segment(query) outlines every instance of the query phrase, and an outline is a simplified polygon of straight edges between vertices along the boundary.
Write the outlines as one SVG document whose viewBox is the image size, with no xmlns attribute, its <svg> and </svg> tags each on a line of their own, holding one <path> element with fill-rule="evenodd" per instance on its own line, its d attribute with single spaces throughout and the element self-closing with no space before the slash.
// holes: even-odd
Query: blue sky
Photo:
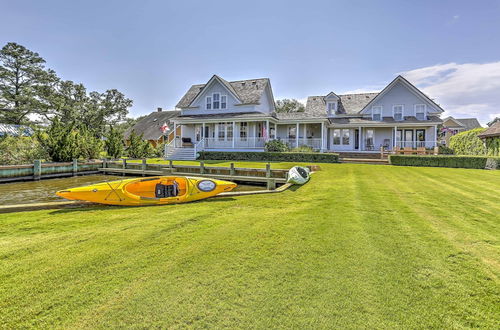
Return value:
<svg viewBox="0 0 500 330">
<path fill-rule="evenodd" d="M 55 70 L 62 78 L 84 83 L 91 90 L 118 89 L 134 100 L 133 116 L 149 113 L 157 107 L 172 108 L 191 84 L 206 82 L 215 72 L 227 80 L 267 77 L 271 79 L 275 98 L 291 97 L 303 100 L 309 95 L 381 89 L 401 72 L 447 109 L 447 113 L 461 117 L 479 116 L 483 124 L 496 115 L 500 117 L 500 1 L 259 1 L 147 1 L 1 1 L 0 44 L 14 41 L 40 53 L 47 61 L 47 66 Z"/>
</svg>

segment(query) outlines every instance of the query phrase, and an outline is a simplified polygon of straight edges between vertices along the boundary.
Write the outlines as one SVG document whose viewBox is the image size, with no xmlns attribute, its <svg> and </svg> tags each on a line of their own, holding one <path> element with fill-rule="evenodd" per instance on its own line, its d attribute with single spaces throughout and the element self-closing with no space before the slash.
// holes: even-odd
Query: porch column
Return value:
<svg viewBox="0 0 500 330">
<path fill-rule="evenodd" d="M 358 127 L 358 140 L 359 142 L 358 151 L 361 151 L 362 149 L 362 127 Z"/>
<path fill-rule="evenodd" d="M 437 125 L 434 126 L 435 130 L 434 141 L 434 146 L 432 147 L 436 147 L 437 145 L 438 138 L 437 133 L 438 135 Z"/>
<path fill-rule="evenodd" d="M 234 150 L 235 146 L 235 133 L 236 129 L 235 131 L 236 126 L 234 120 L 232 123 L 232 147 Z"/>
<path fill-rule="evenodd" d="M 324 128 L 324 122 L 321 122 L 321 140 L 320 151 L 323 152 L 324 148 L 325 131 Z"/>
<path fill-rule="evenodd" d="M 296 126 L 296 148 L 300 147 L 299 146 L 299 124 L 297 121 Z"/>
<path fill-rule="evenodd" d="M 205 137 L 205 124 L 203 121 L 202 126 L 202 131 L 201 136 L 203 140 Z"/>
<path fill-rule="evenodd" d="M 393 151 L 395 146 L 396 148 L 397 146 L 397 126 L 394 127 L 393 142 Z"/>
<path fill-rule="evenodd" d="M 257 137 L 256 130 L 257 126 L 256 123 L 258 122 L 253 122 L 253 139 L 254 149 L 256 146 L 256 141 Z"/>
<path fill-rule="evenodd" d="M 269 120 L 266 120 L 266 134 L 265 139 L 266 141 L 269 140 L 270 136 L 270 129 Z"/>
</svg>

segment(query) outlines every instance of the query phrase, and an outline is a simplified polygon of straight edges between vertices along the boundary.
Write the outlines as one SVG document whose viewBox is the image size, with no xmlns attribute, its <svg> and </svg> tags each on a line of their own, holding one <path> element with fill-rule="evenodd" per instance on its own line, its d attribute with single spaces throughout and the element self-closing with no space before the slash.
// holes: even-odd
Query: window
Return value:
<svg viewBox="0 0 500 330">
<path fill-rule="evenodd" d="M 206 98 L 206 109 L 209 110 L 212 108 L 212 97 L 208 96 Z"/>
<path fill-rule="evenodd" d="M 218 123 L 218 140 L 220 141 L 224 141 L 225 139 L 225 128 L 226 124 L 224 123 Z"/>
<path fill-rule="evenodd" d="M 418 120 L 426 120 L 426 105 L 424 104 L 416 104 L 415 107 L 415 116 L 417 119 Z"/>
<path fill-rule="evenodd" d="M 233 136 L 233 123 L 227 123 L 226 128 L 226 135 L 228 140 L 232 140 Z"/>
<path fill-rule="evenodd" d="M 291 139 L 295 139 L 296 137 L 296 127 L 294 124 L 293 126 L 289 126 L 288 129 L 288 138 Z"/>
<path fill-rule="evenodd" d="M 343 129 L 342 132 L 342 144 L 345 145 L 349 145 L 350 141 L 350 130 L 348 129 Z"/>
<path fill-rule="evenodd" d="M 337 109 L 337 102 L 328 102 L 327 105 L 327 110 L 329 114 L 335 113 Z"/>
<path fill-rule="evenodd" d="M 213 109 L 215 110 L 220 109 L 220 95 L 219 93 L 215 93 L 212 95 L 213 103 Z"/>
<path fill-rule="evenodd" d="M 381 121 L 382 106 L 373 106 L 372 109 L 372 120 L 377 121 Z"/>
<path fill-rule="evenodd" d="M 334 145 L 338 145 L 342 144 L 339 142 L 341 142 L 340 137 L 340 131 L 342 130 L 338 129 L 334 129 L 333 132 L 333 143 Z"/>
<path fill-rule="evenodd" d="M 241 122 L 240 125 L 240 140 L 242 141 L 246 141 L 247 139 L 248 123 L 246 122 Z"/>
<path fill-rule="evenodd" d="M 221 109 L 226 109 L 227 107 L 227 97 L 226 95 L 222 95 L 221 98 Z"/>
<path fill-rule="evenodd" d="M 403 120 L 403 112 L 404 106 L 402 105 L 394 105 L 393 108 L 393 116 L 394 120 L 399 121 Z"/>
<path fill-rule="evenodd" d="M 372 129 L 367 129 L 365 134 L 366 138 L 366 148 L 369 150 L 373 150 L 374 146 L 374 130 Z"/>
</svg>

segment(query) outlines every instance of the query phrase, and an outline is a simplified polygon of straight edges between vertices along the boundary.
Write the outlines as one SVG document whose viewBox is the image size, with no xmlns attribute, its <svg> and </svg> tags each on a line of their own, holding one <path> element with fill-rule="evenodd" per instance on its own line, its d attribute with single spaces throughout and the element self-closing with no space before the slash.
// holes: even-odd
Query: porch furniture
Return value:
<svg viewBox="0 0 500 330">
<path fill-rule="evenodd" d="M 410 155 L 414 153 L 414 151 L 412 147 L 404 147 L 403 152 L 404 155 Z"/>
<path fill-rule="evenodd" d="M 390 139 L 384 139 L 383 143 L 383 147 L 387 149 L 389 149 L 390 145 Z"/>
<path fill-rule="evenodd" d="M 417 147 L 417 155 L 426 155 L 427 152 L 425 147 Z"/>
<path fill-rule="evenodd" d="M 191 138 L 184 138 L 183 136 L 182 141 L 182 147 L 187 147 L 191 148 L 194 147 L 194 143 L 193 145 Z"/>
</svg>

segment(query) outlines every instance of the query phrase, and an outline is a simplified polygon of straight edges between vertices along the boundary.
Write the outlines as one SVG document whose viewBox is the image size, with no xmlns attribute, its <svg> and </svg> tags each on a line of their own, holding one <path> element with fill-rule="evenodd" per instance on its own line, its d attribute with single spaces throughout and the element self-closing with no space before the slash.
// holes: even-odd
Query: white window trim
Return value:
<svg viewBox="0 0 500 330">
<path fill-rule="evenodd" d="M 219 93 L 213 93 L 212 96 L 212 110 L 220 110 L 221 108 L 221 94 Z M 214 96 L 217 95 L 218 95 L 219 99 L 218 98 L 219 105 L 217 109 L 214 106 L 214 98 L 215 100 Z"/>
<path fill-rule="evenodd" d="M 338 103 L 337 101 L 328 101 L 327 104 L 327 109 L 326 109 L 329 114 L 335 113 L 337 111 L 337 107 Z M 333 109 L 330 109 L 330 104 L 333 104 Z"/>
<path fill-rule="evenodd" d="M 372 120 L 374 120 L 374 111 L 375 109 L 379 109 L 380 111 L 380 121 L 382 120 L 382 116 L 383 108 L 382 106 L 372 106 Z"/>
<path fill-rule="evenodd" d="M 212 96 L 206 96 L 205 108 L 206 110 L 210 110 L 214 109 L 212 107 Z M 210 104 L 210 109 L 208 109 L 208 104 Z M 210 102 L 207 100 L 210 99 Z"/>
<path fill-rule="evenodd" d="M 427 116 L 427 105 L 425 104 L 414 104 L 414 115 L 416 119 L 417 115 L 417 106 L 423 106 L 424 108 L 424 117 L 426 120 Z"/>
<path fill-rule="evenodd" d="M 331 137 L 332 135 L 332 145 L 338 146 L 342 145 L 342 129 L 338 128 L 334 128 Z M 337 144 L 333 141 L 335 141 L 335 130 L 338 130 L 339 132 L 339 143 Z"/>
<path fill-rule="evenodd" d="M 224 109 L 222 110 L 227 109 L 227 103 L 228 99 L 227 95 L 221 94 L 220 97 L 220 109 L 221 109 Z M 225 107 L 223 108 L 222 106 L 222 102 L 223 104 L 222 99 L 224 97 L 226 101 L 225 102 Z"/>
<path fill-rule="evenodd" d="M 397 107 L 401 107 L 401 120 L 397 120 L 400 121 L 404 120 L 404 104 L 395 104 L 394 106 L 393 104 L 392 111 L 392 115 L 394 120 L 396 120 L 395 117 L 395 108 Z"/>
</svg>

